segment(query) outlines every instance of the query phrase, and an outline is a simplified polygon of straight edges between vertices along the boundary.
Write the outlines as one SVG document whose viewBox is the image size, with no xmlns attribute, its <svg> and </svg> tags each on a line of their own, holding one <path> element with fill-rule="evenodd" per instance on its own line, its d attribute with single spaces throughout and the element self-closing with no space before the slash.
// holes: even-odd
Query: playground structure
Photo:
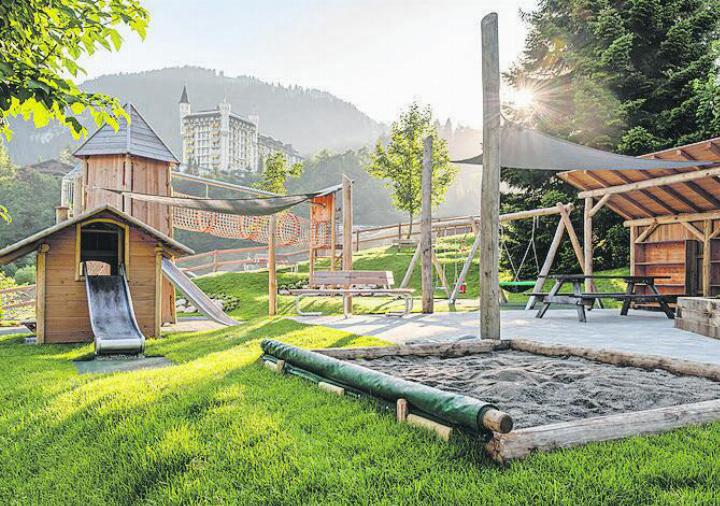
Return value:
<svg viewBox="0 0 720 506">
<path fill-rule="evenodd" d="M 188 248 L 126 213 L 105 205 L 61 222 L 0 251 L 0 263 L 7 263 L 30 253 L 37 253 L 36 316 L 36 336 L 38 344 L 85 342 L 95 339 L 98 351 L 120 349 L 127 353 L 138 353 L 142 351 L 144 337 L 159 337 L 163 318 L 163 302 L 167 297 L 162 271 L 162 259 L 193 253 Z M 122 342 L 111 343 L 117 335 L 122 335 Z M 134 344 L 128 348 L 127 339 L 132 340 Z"/>
</svg>

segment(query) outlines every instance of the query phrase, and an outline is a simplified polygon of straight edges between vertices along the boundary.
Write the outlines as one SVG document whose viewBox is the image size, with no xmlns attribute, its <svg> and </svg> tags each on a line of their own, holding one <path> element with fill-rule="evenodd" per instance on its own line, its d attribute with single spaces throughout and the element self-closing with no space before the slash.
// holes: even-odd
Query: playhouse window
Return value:
<svg viewBox="0 0 720 506">
<path fill-rule="evenodd" d="M 124 230 L 114 223 L 100 222 L 94 222 L 81 227 L 79 244 L 80 248 L 79 256 L 81 273 L 84 264 L 87 273 L 93 275 L 119 275 L 120 267 L 123 262 L 124 250 Z"/>
</svg>

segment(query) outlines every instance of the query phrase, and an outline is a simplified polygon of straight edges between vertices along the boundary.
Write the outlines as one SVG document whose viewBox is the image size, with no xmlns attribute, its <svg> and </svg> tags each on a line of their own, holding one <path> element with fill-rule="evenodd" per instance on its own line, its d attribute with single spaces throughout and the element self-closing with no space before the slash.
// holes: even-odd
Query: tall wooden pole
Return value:
<svg viewBox="0 0 720 506">
<path fill-rule="evenodd" d="M 432 218 L 432 166 L 433 140 L 432 136 L 427 136 L 424 141 L 423 167 L 422 176 L 421 231 L 421 235 L 420 239 L 422 260 L 421 267 L 422 295 L 422 313 L 434 313 L 434 290 L 432 278 L 433 274 Z"/>
<path fill-rule="evenodd" d="M 483 166 L 481 186 L 480 221 L 480 339 L 500 339 L 499 274 L 499 211 L 500 189 L 500 83 L 498 29 L 498 18 L 496 13 L 490 13 L 483 18 L 481 23 L 482 41 L 483 130 Z"/>
<path fill-rule="evenodd" d="M 352 180 L 343 174 L 342 185 L 343 219 L 343 244 L 342 259 L 343 257 L 342 267 L 343 271 L 352 271 L 353 253 L 352 249 L 353 215 Z M 352 297 L 346 296 L 344 299 L 344 314 L 348 315 L 352 313 Z"/>
<path fill-rule="evenodd" d="M 277 314 L 277 281 L 276 258 L 277 222 L 276 215 L 271 215 L 269 222 L 268 247 L 268 277 L 269 303 L 268 312 L 269 316 L 273 316 Z"/>
<path fill-rule="evenodd" d="M 584 249 L 584 274 L 588 276 L 593 276 L 593 255 L 594 251 L 593 244 L 593 227 L 592 210 L 594 203 L 592 196 L 585 198 L 584 215 L 584 239 L 583 243 Z M 592 279 L 585 279 L 585 288 L 586 292 L 592 292 L 594 285 Z"/>
</svg>

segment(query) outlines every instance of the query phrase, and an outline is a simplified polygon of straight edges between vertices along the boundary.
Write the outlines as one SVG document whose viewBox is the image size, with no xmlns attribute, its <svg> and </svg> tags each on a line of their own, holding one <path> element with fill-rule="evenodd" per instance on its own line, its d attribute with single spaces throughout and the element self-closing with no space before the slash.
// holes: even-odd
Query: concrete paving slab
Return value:
<svg viewBox="0 0 720 506">
<path fill-rule="evenodd" d="M 558 344 L 570 344 L 600 349 L 664 356 L 709 363 L 720 364 L 720 341 L 686 331 L 674 328 L 674 321 L 667 319 L 663 313 L 632 311 L 629 316 L 620 316 L 618 309 L 596 309 L 588 313 L 588 323 L 577 322 L 576 310 L 551 309 L 543 319 L 535 319 L 535 311 L 514 310 L 502 311 L 502 337 L 506 339 L 515 338 Z M 402 318 L 394 318 L 381 315 L 359 315 L 345 319 L 341 316 L 296 317 L 296 321 L 307 324 L 322 325 L 360 335 L 373 336 L 398 344 L 406 344 L 412 342 L 438 342 L 479 337 L 479 312 L 457 312 L 456 313 L 412 314 Z"/>
</svg>

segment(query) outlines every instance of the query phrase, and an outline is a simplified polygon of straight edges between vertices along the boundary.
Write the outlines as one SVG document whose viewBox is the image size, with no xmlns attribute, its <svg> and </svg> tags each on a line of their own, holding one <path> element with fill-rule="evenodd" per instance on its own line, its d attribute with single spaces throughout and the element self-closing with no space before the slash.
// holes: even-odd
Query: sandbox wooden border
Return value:
<svg viewBox="0 0 720 506">
<path fill-rule="evenodd" d="M 656 434 L 687 426 L 704 424 L 720 420 L 720 399 L 705 401 L 647 410 L 614 414 L 520 429 L 506 434 L 495 433 L 490 441 L 485 444 L 485 449 L 491 458 L 501 463 L 526 456 L 535 451 L 549 451 L 577 446 L 593 442 L 616 440 L 634 436 Z M 514 339 L 495 341 L 474 339 L 454 342 L 378 347 L 317 349 L 313 351 L 338 359 L 370 359 L 401 356 L 428 356 L 457 357 L 502 350 L 514 350 L 549 356 L 574 356 L 616 366 L 633 367 L 649 370 L 660 369 L 679 375 L 694 376 L 720 381 L 720 366 L 680 359 L 567 345 L 542 343 L 523 339 Z"/>
</svg>

